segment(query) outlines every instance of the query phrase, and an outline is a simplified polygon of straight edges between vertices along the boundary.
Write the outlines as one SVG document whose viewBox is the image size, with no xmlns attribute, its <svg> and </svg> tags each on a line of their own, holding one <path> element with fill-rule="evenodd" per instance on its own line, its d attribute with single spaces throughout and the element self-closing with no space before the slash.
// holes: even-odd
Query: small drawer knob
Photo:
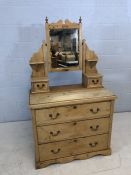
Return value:
<svg viewBox="0 0 131 175">
<path fill-rule="evenodd" d="M 76 139 L 73 140 L 75 143 L 79 141 Z"/>
<path fill-rule="evenodd" d="M 61 113 L 57 113 L 56 116 L 59 116 L 60 114 Z"/>
<path fill-rule="evenodd" d="M 77 125 L 77 122 L 74 122 L 73 125 Z"/>
</svg>

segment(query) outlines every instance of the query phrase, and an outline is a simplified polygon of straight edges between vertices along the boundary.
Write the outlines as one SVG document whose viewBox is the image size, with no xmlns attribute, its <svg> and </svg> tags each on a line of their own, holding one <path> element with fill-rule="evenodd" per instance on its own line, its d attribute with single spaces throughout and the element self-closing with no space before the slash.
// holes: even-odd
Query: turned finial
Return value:
<svg viewBox="0 0 131 175">
<path fill-rule="evenodd" d="M 45 22 L 48 23 L 48 17 L 46 15 Z"/>
<path fill-rule="evenodd" d="M 80 23 L 82 23 L 82 19 L 80 15 L 79 22 Z"/>
</svg>

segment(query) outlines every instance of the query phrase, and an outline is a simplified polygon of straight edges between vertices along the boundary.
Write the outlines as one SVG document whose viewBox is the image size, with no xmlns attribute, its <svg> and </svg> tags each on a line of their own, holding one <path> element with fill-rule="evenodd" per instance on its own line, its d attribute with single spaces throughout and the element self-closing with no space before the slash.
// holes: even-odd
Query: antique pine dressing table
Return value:
<svg viewBox="0 0 131 175">
<path fill-rule="evenodd" d="M 46 40 L 42 45 L 38 52 L 33 55 L 30 61 L 30 65 L 32 69 L 31 84 L 29 103 L 32 114 L 33 127 L 35 142 L 35 146 L 36 168 L 41 168 L 54 163 L 62 163 L 69 162 L 75 159 L 85 159 L 97 155 L 111 155 L 111 150 L 110 146 L 111 136 L 112 120 L 115 96 L 109 91 L 102 86 L 102 75 L 99 74 L 96 68 L 96 65 L 98 58 L 94 52 L 88 48 L 86 42 L 82 38 L 82 25 L 81 18 L 79 19 L 79 23 L 75 23 L 68 20 L 63 21 L 61 20 L 55 23 L 48 23 L 48 19 L 46 17 L 45 29 L 46 27 Z M 49 87 L 48 78 L 48 72 L 65 71 L 70 71 L 73 70 L 82 70 L 82 85 L 72 85 L 56 87 Z"/>
</svg>

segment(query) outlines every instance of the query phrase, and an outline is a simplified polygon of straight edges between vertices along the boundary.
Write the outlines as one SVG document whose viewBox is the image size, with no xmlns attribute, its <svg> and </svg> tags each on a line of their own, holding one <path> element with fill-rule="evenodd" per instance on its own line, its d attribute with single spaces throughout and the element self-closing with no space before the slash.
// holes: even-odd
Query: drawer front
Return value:
<svg viewBox="0 0 131 175">
<path fill-rule="evenodd" d="M 46 126 L 37 127 L 38 139 L 38 143 L 40 144 L 54 141 L 58 141 L 68 139 L 79 137 L 82 137 L 94 135 L 106 133 L 108 133 L 109 127 L 109 118 L 100 118 L 102 119 L 97 119 L 82 121 L 76 121 L 68 123 L 54 125 L 50 125 Z"/>
<path fill-rule="evenodd" d="M 91 103 L 90 104 L 76 105 L 61 107 L 52 108 L 46 109 L 42 109 L 36 110 L 36 123 L 37 125 L 46 124 L 60 123 L 70 121 L 85 119 L 100 118 L 103 116 L 106 116 L 110 114 L 110 103 L 108 100 L 107 102 Z"/>
<path fill-rule="evenodd" d="M 32 86 L 32 91 L 35 92 L 42 92 L 47 90 L 48 88 L 48 83 L 46 82 L 38 82 L 34 83 L 33 81 Z"/>
<path fill-rule="evenodd" d="M 100 87 L 102 84 L 102 79 L 100 78 L 90 78 L 88 81 L 88 86 L 91 87 Z"/>
<path fill-rule="evenodd" d="M 88 152 L 98 151 L 100 150 L 107 149 L 108 143 L 108 135 L 106 134 L 102 135 L 95 136 L 82 138 L 69 140 L 58 142 L 51 143 L 40 145 L 39 144 L 40 161 L 42 161 L 59 158 L 62 157 L 70 156 Z"/>
</svg>

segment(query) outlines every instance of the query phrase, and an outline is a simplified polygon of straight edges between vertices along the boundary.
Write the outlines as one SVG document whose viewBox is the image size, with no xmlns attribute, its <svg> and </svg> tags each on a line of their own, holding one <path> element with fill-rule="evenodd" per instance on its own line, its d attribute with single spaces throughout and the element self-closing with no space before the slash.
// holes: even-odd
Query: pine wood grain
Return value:
<svg viewBox="0 0 131 175">
<path fill-rule="evenodd" d="M 81 138 L 73 139 L 64 141 L 56 142 L 45 144 L 39 145 L 40 159 L 40 161 L 48 160 L 50 159 L 54 159 L 62 157 L 66 157 L 67 156 L 81 154 L 87 152 L 91 152 L 98 151 L 103 149 L 107 149 L 108 142 L 108 135 L 106 134 L 102 135 L 96 136 Z"/>
<path fill-rule="evenodd" d="M 75 23 L 68 20 L 64 21 L 60 20 L 55 23 L 48 23 L 48 19 L 47 16 L 45 22 L 46 40 L 42 44 L 41 48 L 31 57 L 30 64 L 32 69 L 31 84 L 31 89 L 29 97 L 29 105 L 32 112 L 32 120 L 35 143 L 36 168 L 41 168 L 54 163 L 64 163 L 79 159 L 85 159 L 97 155 L 110 155 L 111 153 L 110 145 L 111 141 L 112 124 L 114 104 L 116 97 L 113 93 L 104 88 L 102 84 L 103 76 L 99 74 L 96 65 L 98 61 L 98 58 L 94 51 L 90 50 L 87 45 L 85 40 L 82 37 L 82 18 L 79 19 L 79 23 Z M 79 34 L 78 38 L 79 46 L 79 65 L 66 68 L 52 68 L 51 55 L 50 30 L 52 30 L 77 29 Z M 74 85 L 55 87 L 49 87 L 48 72 L 59 71 L 59 72 L 64 71 L 77 70 L 82 69 L 82 85 Z"/>
<path fill-rule="evenodd" d="M 110 101 L 105 101 L 107 102 L 102 102 L 82 104 L 78 105 L 74 103 L 73 105 L 69 105 L 62 107 L 55 107 L 43 109 L 36 110 L 36 124 L 39 126 L 43 124 L 49 124 L 60 123 L 72 121 L 77 120 L 83 120 L 87 119 L 100 118 L 103 116 L 109 116 L 110 114 Z"/>
<path fill-rule="evenodd" d="M 67 123 L 57 124 L 53 125 L 49 125 L 45 126 L 37 127 L 38 139 L 38 143 L 40 144 L 57 141 L 66 140 L 68 137 L 68 139 L 82 137 L 95 135 L 107 133 L 109 132 L 109 122 L 110 118 L 108 117 L 109 118 L 104 118 L 92 120 L 79 121 L 75 121 Z"/>
</svg>

